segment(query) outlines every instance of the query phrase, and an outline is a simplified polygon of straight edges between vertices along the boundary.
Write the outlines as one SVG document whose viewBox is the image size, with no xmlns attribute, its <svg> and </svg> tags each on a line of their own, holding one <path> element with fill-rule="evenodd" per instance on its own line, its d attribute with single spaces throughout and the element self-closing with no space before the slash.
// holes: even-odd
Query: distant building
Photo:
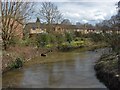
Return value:
<svg viewBox="0 0 120 90">
<path fill-rule="evenodd" d="M 37 34 L 44 33 L 48 33 L 48 31 L 47 31 L 49 27 L 47 24 L 42 23 L 41 24 L 39 19 L 38 21 L 38 17 L 36 21 L 36 22 L 26 24 L 24 30 L 24 35 L 26 35 L 30 37 L 31 37 Z M 51 26 L 50 24 L 52 31 L 50 32 L 55 33 L 65 34 L 63 33 L 65 32 L 71 32 L 76 30 L 76 25 L 70 25 L 56 24 L 52 24 Z"/>
<path fill-rule="evenodd" d="M 86 28 L 75 25 L 71 25 L 59 24 L 53 24 L 51 25 L 50 26 L 52 31 L 50 31 L 54 34 L 57 33 L 64 34 L 66 32 L 80 32 L 82 34 L 95 33 L 99 34 L 104 32 L 103 31 L 101 30 L 97 30 L 94 28 Z M 37 34 L 44 33 L 48 33 L 49 28 L 48 30 L 49 26 L 47 24 L 41 23 L 39 19 L 37 18 L 36 22 L 26 24 L 24 30 L 24 35 L 29 35 L 27 36 L 31 37 Z M 106 30 L 105 32 L 108 33 L 112 33 L 112 30 Z"/>
</svg>

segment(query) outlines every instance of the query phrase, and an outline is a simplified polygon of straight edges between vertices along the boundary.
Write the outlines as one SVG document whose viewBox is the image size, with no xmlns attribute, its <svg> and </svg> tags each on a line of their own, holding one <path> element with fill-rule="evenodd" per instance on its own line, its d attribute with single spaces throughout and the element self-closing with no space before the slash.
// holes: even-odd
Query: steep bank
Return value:
<svg viewBox="0 0 120 90">
<path fill-rule="evenodd" d="M 97 61 L 95 67 L 96 75 L 98 79 L 102 82 L 111 90 L 120 90 L 120 86 L 119 88 L 120 82 L 120 71 L 118 67 L 119 66 L 118 62 L 118 58 L 116 54 L 117 53 L 112 53 L 110 54 L 102 55 L 100 59 L 100 60 Z"/>
<path fill-rule="evenodd" d="M 6 72 L 6 71 L 10 70 L 10 66 L 13 65 L 11 64 L 15 62 L 16 58 L 22 58 L 20 59 L 24 62 L 23 63 L 28 61 L 37 56 L 41 54 L 39 53 L 43 53 L 42 52 L 46 50 L 44 49 L 40 49 L 38 50 L 37 48 L 28 46 L 20 47 L 21 46 L 16 46 L 14 47 L 10 47 L 7 51 L 3 51 L 2 54 L 2 73 Z"/>
<path fill-rule="evenodd" d="M 3 51 L 2 60 L 2 71 L 3 73 L 11 69 L 12 69 L 11 66 L 14 67 L 13 65 L 17 63 L 13 63 L 15 62 L 17 58 L 21 58 L 21 59 L 23 63 L 26 62 L 26 63 L 33 58 L 34 58 L 41 55 L 41 53 L 43 53 L 50 49 L 51 48 L 39 48 L 39 49 L 34 47 L 26 46 L 23 47 L 22 45 L 22 47 L 18 46 L 13 46 L 15 47 L 10 47 L 7 51 Z M 71 51 L 76 49 L 80 49 L 80 51 L 83 51 L 92 50 L 92 51 L 98 48 L 102 48 L 106 46 L 103 44 L 104 45 L 96 44 L 92 45 L 94 44 L 90 45 L 89 43 L 88 45 L 81 47 L 82 46 L 78 47 L 74 47 L 66 48 L 63 47 L 63 52 L 64 50 L 67 51 Z M 57 48 L 52 48 L 55 49 L 51 51 L 62 51 L 61 49 Z M 46 63 L 48 62 L 50 61 L 46 61 Z"/>
</svg>

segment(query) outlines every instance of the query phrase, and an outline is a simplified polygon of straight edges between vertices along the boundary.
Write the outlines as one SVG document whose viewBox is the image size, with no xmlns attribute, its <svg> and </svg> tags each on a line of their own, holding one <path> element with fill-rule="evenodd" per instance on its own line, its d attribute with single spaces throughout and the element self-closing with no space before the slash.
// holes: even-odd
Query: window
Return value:
<svg viewBox="0 0 120 90">
<path fill-rule="evenodd" d="M 33 27 L 31 28 L 34 30 L 37 28 Z"/>
</svg>

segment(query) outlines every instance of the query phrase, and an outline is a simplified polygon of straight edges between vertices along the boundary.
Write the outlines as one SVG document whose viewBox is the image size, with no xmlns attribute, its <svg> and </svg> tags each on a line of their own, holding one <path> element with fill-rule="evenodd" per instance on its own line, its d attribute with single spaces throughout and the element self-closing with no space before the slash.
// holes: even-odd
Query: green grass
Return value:
<svg viewBox="0 0 120 90">
<path fill-rule="evenodd" d="M 52 43 L 45 45 L 44 49 L 45 48 L 52 48 L 56 46 L 63 47 L 63 48 L 74 47 L 72 48 L 77 47 L 78 47 L 82 46 L 87 48 L 88 46 L 91 50 L 93 48 L 94 49 L 101 48 L 105 46 L 107 44 L 103 43 L 96 43 L 92 42 L 90 38 L 78 38 L 76 41 L 76 39 L 70 42 L 71 43 L 67 42 L 64 42 L 60 44 L 52 44 Z"/>
<path fill-rule="evenodd" d="M 81 46 L 85 45 L 85 41 L 72 41 L 71 44 L 73 46 L 80 46 L 83 45 Z"/>
</svg>

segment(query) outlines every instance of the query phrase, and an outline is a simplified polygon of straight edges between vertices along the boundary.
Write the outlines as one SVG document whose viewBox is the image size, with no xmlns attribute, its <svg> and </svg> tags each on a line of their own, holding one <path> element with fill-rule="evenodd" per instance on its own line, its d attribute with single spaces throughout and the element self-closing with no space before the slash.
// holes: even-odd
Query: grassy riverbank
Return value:
<svg viewBox="0 0 120 90">
<path fill-rule="evenodd" d="M 51 49 L 51 48 L 55 50 L 52 50 L 53 52 L 58 51 L 71 51 L 76 49 L 80 49 L 81 53 L 82 51 L 93 50 L 94 50 L 98 48 L 102 48 L 106 46 L 106 44 L 104 43 L 95 43 L 93 42 L 89 39 L 83 39 L 85 40 L 80 41 L 82 40 L 78 41 L 73 41 L 70 43 L 63 43 L 58 47 L 60 48 L 56 47 L 57 48 L 53 47 L 46 47 L 38 48 L 31 46 L 21 46 L 17 45 L 13 47 L 12 45 L 8 50 L 4 51 L 3 52 L 2 67 L 2 72 L 5 72 L 9 70 L 19 66 L 18 64 L 18 66 L 16 65 L 20 62 L 19 61 L 24 64 L 26 61 L 26 63 L 30 60 L 38 56 L 41 56 L 41 53 L 45 52 L 50 49 Z M 57 61 L 52 61 L 53 60 L 49 61 L 43 61 L 45 62 L 41 61 L 41 62 L 45 63 L 50 62 L 55 62 Z M 18 57 L 21 60 L 17 61 Z M 47 46 L 49 46 L 48 44 Z"/>
<path fill-rule="evenodd" d="M 117 53 L 113 53 L 109 54 L 103 55 L 102 56 L 99 61 L 97 61 L 95 66 L 96 74 L 99 80 L 105 84 L 110 90 L 120 90 L 120 86 L 119 88 L 120 82 L 120 71 L 118 67 L 119 66 L 120 66 L 118 63 L 118 58 L 116 54 Z"/>
</svg>

